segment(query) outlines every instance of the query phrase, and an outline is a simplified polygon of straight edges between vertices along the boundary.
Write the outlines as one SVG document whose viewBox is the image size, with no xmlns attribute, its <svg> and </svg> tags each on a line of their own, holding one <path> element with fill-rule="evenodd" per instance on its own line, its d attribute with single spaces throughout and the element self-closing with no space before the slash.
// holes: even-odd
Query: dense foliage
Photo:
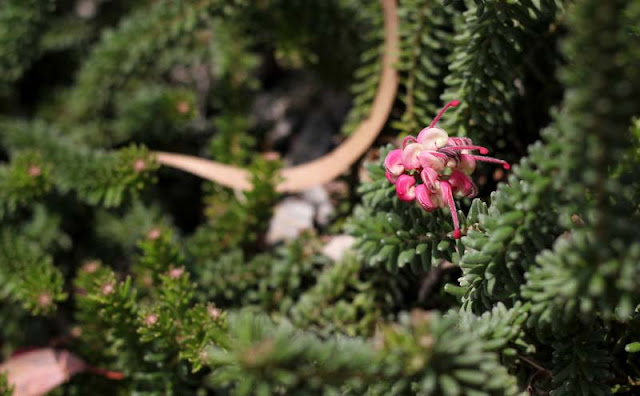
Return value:
<svg viewBox="0 0 640 396">
<path fill-rule="evenodd" d="M 382 7 L 377 0 L 266 1 L 231 0 L 165 1 L 135 0 L 3 0 L 0 9 L 0 361 L 29 346 L 67 349 L 91 365 L 124 374 L 119 381 L 85 371 L 54 391 L 58 395 L 281 395 L 513 395 L 522 394 L 593 395 L 640 394 L 640 117 L 640 2 L 633 0 L 399 0 L 399 89 L 390 118 L 369 156 L 341 178 L 331 219 L 283 243 L 273 244 L 266 237 L 274 206 L 283 198 L 276 190 L 280 168 L 296 161 L 293 147 L 306 113 L 323 128 L 335 131 L 332 140 L 344 139 L 369 113 L 380 77 L 384 36 Z M 384 173 L 383 158 L 407 135 L 415 135 L 453 98 L 462 102 L 439 123 L 452 136 L 467 136 L 513 164 L 510 172 L 480 163 L 474 176 L 480 195 L 458 201 L 462 239 L 453 239 L 451 215 L 445 210 L 425 211 L 416 204 L 400 201 Z M 253 191 L 234 191 L 158 165 L 153 150 L 193 154 L 250 169 Z M 354 236 L 354 245 L 338 261 L 328 257 L 322 247 L 337 232 Z M 11 394 L 7 377 L 0 373 L 0 394 Z M 291 137 L 272 137 L 291 124 Z M 262 153 L 279 150 L 282 161 Z M 342 112 L 340 97 L 352 104 Z"/>
</svg>

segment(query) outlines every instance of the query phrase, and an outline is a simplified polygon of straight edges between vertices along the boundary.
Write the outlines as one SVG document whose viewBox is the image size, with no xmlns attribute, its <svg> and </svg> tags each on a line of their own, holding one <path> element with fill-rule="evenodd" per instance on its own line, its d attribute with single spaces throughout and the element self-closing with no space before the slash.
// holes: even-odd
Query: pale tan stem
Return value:
<svg viewBox="0 0 640 396">
<path fill-rule="evenodd" d="M 369 117 L 361 122 L 350 137 L 330 153 L 316 160 L 297 166 L 286 168 L 281 171 L 282 181 L 276 188 L 281 192 L 295 192 L 304 190 L 317 185 L 329 182 L 348 170 L 351 165 L 360 158 L 372 144 L 384 125 L 389 115 L 396 95 L 398 84 L 398 75 L 394 66 L 398 58 L 398 28 L 397 5 L 395 0 L 381 0 L 384 16 L 385 40 L 381 78 Z M 211 181 L 239 190 L 251 189 L 250 176 L 248 170 L 196 157 L 163 152 L 156 152 L 157 161 L 161 164 L 183 170 Z"/>
<path fill-rule="evenodd" d="M 228 187 L 241 190 L 251 190 L 250 175 L 247 170 L 237 167 L 197 157 L 180 154 L 164 152 L 155 152 L 156 158 L 159 163 L 164 165 L 182 170 L 192 174 Z"/>
</svg>

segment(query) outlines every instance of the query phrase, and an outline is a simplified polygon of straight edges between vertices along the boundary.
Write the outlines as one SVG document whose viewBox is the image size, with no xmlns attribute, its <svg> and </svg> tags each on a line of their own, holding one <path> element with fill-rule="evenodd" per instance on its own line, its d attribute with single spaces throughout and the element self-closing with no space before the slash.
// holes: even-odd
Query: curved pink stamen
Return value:
<svg viewBox="0 0 640 396">
<path fill-rule="evenodd" d="M 441 152 L 429 150 L 425 150 L 425 152 L 429 154 L 440 158 L 447 159 L 449 158 L 446 154 Z"/>
<path fill-rule="evenodd" d="M 448 144 L 451 145 L 472 145 L 473 143 L 471 139 L 470 138 L 458 137 L 450 137 L 449 140 Z"/>
<path fill-rule="evenodd" d="M 416 138 L 410 135 L 409 135 L 405 137 L 402 142 L 402 148 L 404 149 L 408 144 L 417 142 Z"/>
<path fill-rule="evenodd" d="M 481 155 L 482 154 L 486 154 L 490 151 L 486 148 L 481 146 L 471 145 L 456 145 L 454 146 L 447 146 L 444 148 L 455 150 L 479 150 Z"/>
<path fill-rule="evenodd" d="M 435 210 L 439 207 L 439 203 L 433 200 L 434 194 L 429 191 L 425 184 L 420 184 L 415 187 L 415 191 L 416 199 L 422 208 L 427 211 L 431 212 Z"/>
<path fill-rule="evenodd" d="M 505 161 L 490 157 L 471 155 L 467 155 L 477 161 L 487 162 L 494 163 L 498 163 L 502 165 L 505 170 L 509 170 L 510 169 L 510 165 Z"/>
<path fill-rule="evenodd" d="M 447 202 L 450 210 L 453 222 L 454 229 L 453 234 L 454 239 L 460 239 L 461 235 L 457 213 L 457 212 L 453 198 L 451 186 L 447 181 L 440 181 L 441 191 L 443 199 Z"/>
<path fill-rule="evenodd" d="M 454 107 L 458 106 L 460 102 L 457 100 L 453 100 L 444 106 L 440 112 L 437 115 L 432 122 L 429 127 L 431 128 L 435 126 L 439 120 L 443 115 L 450 107 Z"/>
</svg>

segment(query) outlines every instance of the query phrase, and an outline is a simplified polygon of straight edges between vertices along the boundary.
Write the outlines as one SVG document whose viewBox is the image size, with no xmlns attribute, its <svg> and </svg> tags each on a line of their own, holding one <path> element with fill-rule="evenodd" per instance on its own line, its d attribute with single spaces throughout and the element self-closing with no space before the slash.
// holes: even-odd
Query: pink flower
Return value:
<svg viewBox="0 0 640 396">
<path fill-rule="evenodd" d="M 468 175 L 458 170 L 454 170 L 448 180 L 448 182 L 451 187 L 453 194 L 459 197 L 466 197 L 473 198 L 477 193 L 477 189 L 475 185 L 471 179 Z"/>
<path fill-rule="evenodd" d="M 453 236 L 455 239 L 459 239 L 461 237 L 461 233 L 457 214 L 457 210 L 453 198 L 451 186 L 447 181 L 440 181 L 442 196 L 443 200 L 447 202 L 452 218 L 454 227 Z"/>
<path fill-rule="evenodd" d="M 402 155 L 401 157 L 404 168 L 408 170 L 414 170 L 420 168 L 421 164 L 418 158 L 421 152 L 425 150 L 424 146 L 418 143 L 409 143 L 406 147 L 402 149 Z"/>
<path fill-rule="evenodd" d="M 475 169 L 477 161 L 501 164 L 506 169 L 510 169 L 509 163 L 495 158 L 485 156 L 488 152 L 487 148 L 480 146 L 474 145 L 471 139 L 464 137 L 449 137 L 446 131 L 435 126 L 444 113 L 448 108 L 457 106 L 460 101 L 454 100 L 446 105 L 438 114 L 429 126 L 421 130 L 417 137 L 408 136 L 403 140 L 401 149 L 392 150 L 385 159 L 386 176 L 389 181 L 396 184 L 396 192 L 399 199 L 407 202 L 416 200 L 421 207 L 428 211 L 433 211 L 439 208 L 449 207 L 454 225 L 453 237 L 459 239 L 461 235 L 455 203 L 453 196 L 473 198 L 477 193 L 477 189 L 470 176 Z M 415 178 L 419 173 L 420 179 Z"/>
<path fill-rule="evenodd" d="M 478 151 L 482 154 L 488 154 L 488 149 L 481 146 L 473 145 L 472 139 L 455 137 L 456 138 L 449 138 L 447 145 L 439 150 L 439 152 L 443 153 L 456 162 L 455 168 L 457 168 L 464 163 L 464 168 L 472 173 L 475 168 L 475 161 L 498 163 L 502 165 L 505 170 L 510 169 L 510 165 L 505 161 L 482 155 L 478 155 L 470 154 L 471 151 Z"/>
<path fill-rule="evenodd" d="M 415 178 L 408 175 L 404 174 L 399 176 L 396 183 L 396 192 L 399 199 L 406 202 L 409 202 L 415 199 L 415 188 L 414 186 L 416 182 Z"/>
<path fill-rule="evenodd" d="M 421 178 L 424 183 L 429 191 L 434 193 L 440 190 L 439 183 L 439 175 L 437 171 L 431 168 L 424 168 L 421 173 Z"/>
<path fill-rule="evenodd" d="M 420 163 L 421 167 L 433 169 L 439 172 L 443 171 L 446 166 L 448 162 L 448 158 L 444 155 L 436 151 L 425 150 L 418 155 L 418 160 Z"/>
<path fill-rule="evenodd" d="M 429 212 L 434 211 L 442 206 L 442 202 L 441 195 L 439 191 L 435 192 L 430 191 L 424 184 L 419 184 L 415 189 L 416 199 L 423 209 L 427 210 Z"/>
<path fill-rule="evenodd" d="M 397 178 L 403 173 L 405 169 L 402 163 L 402 150 L 396 149 L 388 153 L 384 163 L 386 170 L 386 177 L 392 184 L 395 183 Z"/>
<path fill-rule="evenodd" d="M 430 126 L 421 130 L 417 137 L 417 141 L 421 144 L 426 148 L 430 150 L 436 150 L 448 144 L 449 138 L 447 132 L 442 129 L 433 127 Z"/>
</svg>

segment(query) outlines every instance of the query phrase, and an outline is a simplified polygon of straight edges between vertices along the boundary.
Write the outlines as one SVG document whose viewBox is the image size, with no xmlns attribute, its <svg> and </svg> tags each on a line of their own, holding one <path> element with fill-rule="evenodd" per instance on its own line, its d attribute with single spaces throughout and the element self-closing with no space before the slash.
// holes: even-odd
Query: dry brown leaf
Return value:
<svg viewBox="0 0 640 396">
<path fill-rule="evenodd" d="M 87 367 L 85 362 L 69 352 L 62 350 L 55 350 L 51 348 L 44 348 L 22 353 L 12 357 L 0 365 L 0 372 L 6 372 L 9 384 L 14 388 L 13 396 L 36 396 L 45 394 L 66 381 L 74 374 L 85 370 Z"/>
<path fill-rule="evenodd" d="M 66 350 L 56 350 L 52 348 L 41 348 L 18 354 L 13 356 L 0 365 L 0 372 L 6 372 L 9 384 L 14 388 L 12 396 L 38 396 L 43 395 L 67 381 L 74 374 L 85 371 L 90 371 L 114 379 L 122 379 L 122 373 L 106 371 L 89 366 L 83 360 Z"/>
<path fill-rule="evenodd" d="M 352 135 L 333 151 L 318 159 L 301 165 L 283 169 L 281 173 L 282 181 L 277 187 L 278 192 L 299 192 L 314 186 L 327 183 L 346 171 L 356 161 L 360 158 L 371 145 L 385 124 L 395 99 L 398 85 L 398 73 L 394 66 L 398 58 L 398 21 L 396 0 L 381 0 L 384 14 L 385 44 L 380 81 L 369 117 L 361 122 Z M 249 172 L 245 169 L 187 155 L 163 152 L 155 152 L 157 160 L 160 164 L 180 169 L 206 179 L 237 190 L 252 189 Z"/>
</svg>

